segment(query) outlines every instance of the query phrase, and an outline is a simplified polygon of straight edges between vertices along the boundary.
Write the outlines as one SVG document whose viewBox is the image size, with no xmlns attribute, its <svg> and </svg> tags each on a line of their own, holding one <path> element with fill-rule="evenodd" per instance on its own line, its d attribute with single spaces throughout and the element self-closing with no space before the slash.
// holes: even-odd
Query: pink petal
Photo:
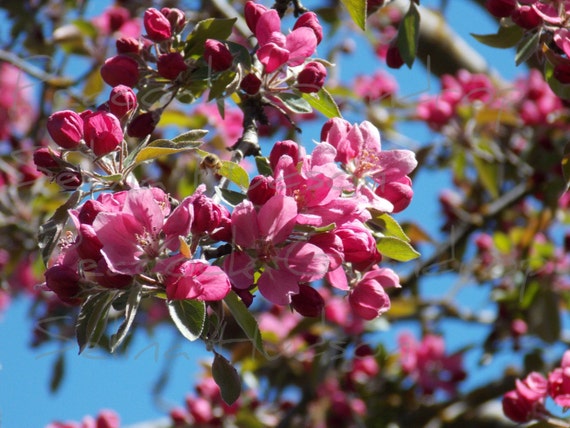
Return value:
<svg viewBox="0 0 570 428">
<path fill-rule="evenodd" d="M 160 207 L 155 200 L 153 192 L 151 189 L 137 189 L 129 191 L 126 199 L 124 212 L 132 214 L 143 226 L 147 228 L 147 232 L 152 233 L 157 233 L 162 227 L 164 220 L 164 215 Z"/>
<path fill-rule="evenodd" d="M 258 217 L 253 204 L 249 201 L 244 201 L 235 207 L 231 217 L 233 238 L 236 244 L 244 248 L 255 248 L 256 240 L 261 236 L 258 227 Z"/>
<path fill-rule="evenodd" d="M 363 121 L 358 127 L 361 133 L 362 137 L 362 145 L 360 149 L 361 151 L 364 149 L 371 153 L 381 153 L 381 143 L 380 134 L 378 128 L 371 123 L 367 121 Z"/>
<path fill-rule="evenodd" d="M 273 32 L 281 32 L 281 21 L 278 14 L 276 10 L 271 9 L 261 15 L 257 22 L 255 30 L 255 35 L 261 47 L 265 46 L 269 41 L 271 37 Z"/>
<path fill-rule="evenodd" d="M 296 277 L 299 282 L 307 282 L 323 278 L 328 271 L 330 260 L 323 250 L 313 244 L 301 242 L 297 242 L 286 246 L 280 250 L 276 258 L 280 270 L 290 273 Z"/>
<path fill-rule="evenodd" d="M 291 296 L 298 293 L 299 291 L 298 281 L 295 276 L 284 271 L 267 268 L 260 277 L 257 284 L 260 292 L 268 300 L 278 305 L 288 305 L 291 301 Z"/>
<path fill-rule="evenodd" d="M 315 52 L 317 45 L 317 39 L 313 30 L 307 27 L 302 27 L 296 29 L 286 36 L 286 47 L 289 52 L 289 56 L 288 65 L 293 66 L 301 65 L 303 62 Z"/>
<path fill-rule="evenodd" d="M 249 255 L 243 252 L 235 251 L 224 259 L 224 270 L 230 278 L 234 286 L 240 289 L 247 289 L 254 283 L 254 274 L 255 264 Z"/>
<path fill-rule="evenodd" d="M 226 274 L 222 269 L 216 266 L 212 266 L 208 265 L 204 271 L 196 278 L 202 284 L 202 292 L 198 299 L 206 301 L 213 301 L 222 300 L 229 292 L 231 288 L 228 276 Z"/>
<path fill-rule="evenodd" d="M 408 150 L 392 150 L 379 153 L 379 164 L 381 167 L 381 171 L 374 175 L 373 179 L 380 184 L 384 184 L 408 174 L 414 170 L 417 165 L 417 161 L 413 152 Z"/>
<path fill-rule="evenodd" d="M 346 274 L 341 264 L 340 266 L 332 271 L 328 272 L 326 277 L 329 283 L 334 287 L 341 290 L 349 290 Z"/>
<path fill-rule="evenodd" d="M 297 214 L 297 205 L 294 199 L 291 197 L 279 195 L 275 195 L 268 200 L 259 210 L 258 219 L 260 234 L 268 240 L 271 240 L 275 244 L 282 242 L 289 236 L 295 226 Z"/>
<path fill-rule="evenodd" d="M 269 43 L 259 48 L 256 54 L 259 60 L 264 66 L 264 71 L 267 73 L 271 73 L 275 71 L 288 61 L 289 57 L 289 52 L 285 49 L 273 43 Z"/>
</svg>

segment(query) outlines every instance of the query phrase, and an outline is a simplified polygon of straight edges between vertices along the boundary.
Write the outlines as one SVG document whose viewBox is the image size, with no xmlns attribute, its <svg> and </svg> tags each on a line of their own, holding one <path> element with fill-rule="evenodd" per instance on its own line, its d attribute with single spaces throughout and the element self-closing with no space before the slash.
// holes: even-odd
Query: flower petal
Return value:
<svg viewBox="0 0 570 428">
<path fill-rule="evenodd" d="M 278 270 L 267 268 L 260 277 L 257 284 L 260 292 L 268 300 L 278 305 L 288 305 L 291 301 L 291 296 L 298 293 L 299 291 L 298 281 L 294 275 Z"/>
<path fill-rule="evenodd" d="M 297 205 L 294 199 L 291 197 L 279 195 L 275 195 L 268 200 L 261 208 L 257 217 L 259 225 L 260 235 L 271 241 L 275 244 L 282 242 L 288 237 L 294 228 L 297 215 Z"/>
</svg>

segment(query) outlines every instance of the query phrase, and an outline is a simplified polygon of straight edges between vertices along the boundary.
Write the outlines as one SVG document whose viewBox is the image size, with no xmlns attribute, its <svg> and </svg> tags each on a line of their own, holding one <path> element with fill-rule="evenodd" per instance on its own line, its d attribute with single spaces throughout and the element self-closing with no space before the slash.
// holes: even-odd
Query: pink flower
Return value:
<svg viewBox="0 0 570 428">
<path fill-rule="evenodd" d="M 389 98 L 395 94 L 398 89 L 398 85 L 394 77 L 383 71 L 378 71 L 371 75 L 369 74 L 357 76 L 354 82 L 354 89 L 355 93 L 367 101 L 378 100 Z"/>
<path fill-rule="evenodd" d="M 112 410 L 108 410 L 104 409 L 106 410 L 101 410 L 97 416 L 96 423 L 96 428 L 120 428 L 120 419 L 117 413 Z"/>
<path fill-rule="evenodd" d="M 34 122 L 35 112 L 32 102 L 33 92 L 31 83 L 23 72 L 19 69 L 11 64 L 4 62 L 0 62 L 0 140 L 4 139 L 15 132 L 26 133 Z"/>
<path fill-rule="evenodd" d="M 176 262 L 172 265 L 172 260 L 165 259 L 172 268 L 165 268 L 164 264 L 158 264 L 156 270 L 162 272 L 165 276 L 166 293 L 169 300 L 195 299 L 205 301 L 216 301 L 221 300 L 229 293 L 231 286 L 228 277 L 222 269 L 216 266 L 212 266 L 204 261 L 198 260 L 186 260 L 181 263 Z"/>
<path fill-rule="evenodd" d="M 115 150 L 123 140 L 124 135 L 118 118 L 112 114 L 102 111 L 98 111 L 86 117 L 84 121 L 84 136 L 86 144 L 91 148 L 96 156 L 103 156 Z"/>
<path fill-rule="evenodd" d="M 54 141 L 61 147 L 69 150 L 73 150 L 78 148 L 83 138 L 83 120 L 76 112 L 69 110 L 63 110 L 52 114 L 49 117 L 46 124 L 48 132 Z"/>
<path fill-rule="evenodd" d="M 171 24 L 165 15 L 160 11 L 154 8 L 150 8 L 145 11 L 143 21 L 144 27 L 147 33 L 147 37 L 154 42 L 160 42 L 169 39 L 172 35 L 172 31 Z"/>
<path fill-rule="evenodd" d="M 322 27 L 318 19 L 317 15 L 313 12 L 306 12 L 299 16 L 299 17 L 295 23 L 293 29 L 294 31 L 298 28 L 305 27 L 312 29 L 317 39 L 317 45 L 322 41 L 323 35 Z"/>
<path fill-rule="evenodd" d="M 324 65 L 319 62 L 312 61 L 306 64 L 297 77 L 297 88 L 304 93 L 311 93 L 318 92 L 323 86 L 327 75 L 327 71 Z"/>
<path fill-rule="evenodd" d="M 394 206 L 393 210 L 394 214 L 400 212 L 407 208 L 411 201 L 413 196 L 412 181 L 407 175 L 392 181 L 383 185 L 381 184 L 376 188 L 375 193 L 376 195 L 389 201 Z"/>
<path fill-rule="evenodd" d="M 257 285 L 262 295 L 272 302 L 279 305 L 290 304 L 292 295 L 299 293 L 299 282 L 308 282 L 322 278 L 328 270 L 329 260 L 323 251 L 313 244 L 302 242 L 286 243 L 295 225 L 297 216 L 297 207 L 294 199 L 287 196 L 277 195 L 270 198 L 260 209 L 258 214 L 250 201 L 244 201 L 236 206 L 231 217 L 234 243 L 242 250 L 235 251 L 225 259 L 224 268 L 236 288 L 247 289 L 254 283 L 254 274 L 262 265 L 264 269 L 257 281 Z"/>
<path fill-rule="evenodd" d="M 390 299 L 384 288 L 399 287 L 399 278 L 391 269 L 385 268 L 379 268 L 371 270 L 364 274 L 361 280 L 354 286 L 349 295 L 349 302 L 354 312 L 363 319 L 371 320 L 379 316 L 385 312 L 390 308 Z"/>
<path fill-rule="evenodd" d="M 516 388 L 506 393 L 503 397 L 502 403 L 503 411 L 507 417 L 516 422 L 527 422 L 533 419 L 540 419 L 545 412 L 544 403 L 548 390 L 548 382 L 540 373 L 532 372 L 523 380 L 516 379 Z"/>
<path fill-rule="evenodd" d="M 429 334 L 425 336 L 423 340 L 418 343 L 410 333 L 402 333 L 398 339 L 402 369 L 405 373 L 409 375 L 418 383 L 424 394 L 431 395 L 437 390 L 441 389 L 449 394 L 454 394 L 456 390 L 458 382 L 464 379 L 466 374 L 462 367 L 462 354 L 445 355 L 445 343 L 442 337 Z"/>
<path fill-rule="evenodd" d="M 345 261 L 352 263 L 353 267 L 358 270 L 367 270 L 381 260 L 381 256 L 376 246 L 376 242 L 370 231 L 359 221 L 353 221 L 342 224 L 333 232 L 342 239 L 344 255 Z"/>
<path fill-rule="evenodd" d="M 228 69 L 232 67 L 233 61 L 233 57 L 231 53 L 225 44 L 217 40 L 211 39 L 207 39 L 204 45 L 204 58 L 209 66 L 216 72 L 223 71 Z"/>
<path fill-rule="evenodd" d="M 548 376 L 548 392 L 558 406 L 566 407 L 570 407 L 570 351 L 566 351 L 563 356 L 561 364 L 561 367 L 554 369 Z"/>
</svg>

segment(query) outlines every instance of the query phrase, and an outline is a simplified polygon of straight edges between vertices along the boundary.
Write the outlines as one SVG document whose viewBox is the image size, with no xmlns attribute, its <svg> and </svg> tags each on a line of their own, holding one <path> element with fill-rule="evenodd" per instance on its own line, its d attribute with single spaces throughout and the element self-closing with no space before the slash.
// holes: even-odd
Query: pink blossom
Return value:
<svg viewBox="0 0 570 428">
<path fill-rule="evenodd" d="M 124 135 L 118 118 L 112 114 L 103 111 L 99 111 L 87 116 L 84 121 L 83 128 L 85 141 L 88 147 L 92 149 L 94 154 L 99 157 L 107 154 L 115 150 L 123 140 Z"/>
<path fill-rule="evenodd" d="M 62 148 L 70 150 L 74 150 L 78 148 L 83 138 L 84 126 L 83 120 L 76 112 L 69 110 L 62 110 L 64 111 L 59 111 L 49 116 L 46 125 L 48 132 L 54 141 Z"/>
<path fill-rule="evenodd" d="M 356 94 L 367 101 L 380 100 L 392 97 L 398 91 L 398 85 L 394 77 L 383 71 L 378 71 L 373 74 L 360 75 L 355 78 L 354 85 L 354 90 Z"/>
<path fill-rule="evenodd" d="M 154 42 L 160 42 L 169 39 L 172 35 L 172 29 L 171 24 L 165 15 L 160 11 L 154 8 L 150 8 L 145 11 L 143 22 L 147 33 L 147 37 Z"/>
<path fill-rule="evenodd" d="M 566 351 L 563 356 L 561 366 L 553 370 L 548 376 L 548 392 L 558 406 L 566 407 L 570 407 L 570 351 Z"/>
<path fill-rule="evenodd" d="M 363 319 L 371 320 L 379 316 L 385 312 L 390 308 L 390 299 L 384 288 L 399 287 L 399 278 L 391 269 L 385 268 L 376 268 L 365 273 L 360 281 L 355 284 L 349 295 L 349 302 L 354 312 Z"/>
<path fill-rule="evenodd" d="M 237 205 L 232 214 L 232 230 L 234 242 L 241 250 L 235 251 L 225 259 L 224 268 L 236 288 L 247 289 L 254 283 L 254 272 L 263 265 L 264 270 L 257 281 L 257 285 L 262 295 L 272 302 L 279 305 L 289 304 L 293 295 L 299 292 L 299 282 L 308 282 L 322 278 L 328 270 L 329 260 L 322 250 L 313 244 L 302 242 L 286 242 L 295 225 L 297 216 L 297 206 L 294 199 L 288 196 L 274 195 L 257 212 L 250 201 L 245 201 Z"/>
<path fill-rule="evenodd" d="M 532 372 L 522 381 L 517 379 L 515 389 L 506 393 L 503 397 L 502 403 L 503 411 L 507 417 L 516 422 L 527 422 L 533 419 L 540 419 L 544 412 L 544 401 L 547 395 L 548 389 L 548 382 L 540 373 Z"/>
<path fill-rule="evenodd" d="M 32 96 L 33 96 L 31 83 L 20 69 L 8 63 L 0 62 L 0 140 L 4 139 L 15 132 L 25 133 L 34 121 L 35 113 L 32 104 Z"/>
<path fill-rule="evenodd" d="M 347 222 L 339 226 L 334 232 L 342 240 L 344 256 L 345 261 L 352 263 L 353 268 L 359 270 L 367 270 L 381 260 L 381 255 L 376 246 L 376 242 L 370 231 L 366 228 L 362 222 L 355 220 L 356 221 Z"/>
</svg>

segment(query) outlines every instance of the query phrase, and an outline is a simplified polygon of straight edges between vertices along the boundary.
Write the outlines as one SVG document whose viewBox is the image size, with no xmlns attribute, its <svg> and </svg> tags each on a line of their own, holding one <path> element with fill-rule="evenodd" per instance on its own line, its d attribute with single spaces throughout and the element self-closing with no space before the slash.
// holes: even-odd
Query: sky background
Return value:
<svg viewBox="0 0 570 428">
<path fill-rule="evenodd" d="M 96 415 L 100 409 L 111 408 L 119 413 L 124 426 L 130 426 L 143 421 L 164 418 L 171 405 L 183 405 L 184 396 L 190 392 L 200 368 L 200 360 L 211 358 L 200 343 L 190 343 L 182 339 L 174 328 L 159 328 L 154 337 L 136 336 L 127 356 L 116 357 L 99 351 L 86 351 L 79 357 L 76 342 L 70 342 L 61 349 L 52 345 L 35 350 L 28 347 L 34 325 L 27 316 L 29 301 L 21 299 L 13 302 L 0 321 L 0 428 L 30 428 L 43 427 L 53 420 L 70 420 L 79 421 L 86 415 Z M 497 23 L 468 1 L 450 1 L 446 13 L 447 19 L 461 36 L 487 58 L 506 80 L 522 74 L 524 70 L 515 68 L 512 52 L 483 47 L 470 37 L 469 33 L 496 33 Z M 423 218 L 426 230 L 437 234 L 440 213 L 438 205 L 434 203 L 440 190 L 448 185 L 448 177 L 443 174 L 421 172 L 414 181 L 415 197 L 409 208 L 397 218 L 401 220 Z M 404 68 L 394 73 L 400 85 L 399 97 L 416 96 L 430 88 L 433 92 L 437 92 L 437 79 L 430 77 L 418 63 L 411 72 Z M 385 67 L 370 51 L 368 45 L 357 42 L 358 60 L 343 58 L 342 81 L 347 81 L 366 70 L 371 72 Z M 484 337 L 486 329 L 471 329 L 467 332 L 461 323 L 449 324 L 444 334 L 450 350 L 459 349 L 478 337 Z M 496 365 L 478 370 L 477 376 L 470 376 L 463 387 L 468 389 L 482 382 L 489 376 L 496 375 L 505 364 L 516 362 L 509 353 L 498 355 Z M 422 292 L 426 295 L 436 296 L 448 291 L 455 284 L 456 276 L 439 276 L 422 281 Z M 53 363 L 64 352 L 66 363 L 65 378 L 59 391 L 53 395 L 48 392 Z M 170 367 L 170 379 L 163 393 L 160 405 L 153 401 L 150 392 L 165 366 Z M 401 132 L 417 142 L 427 142 L 433 136 L 424 125 L 401 127 Z M 480 310 L 486 310 L 484 290 L 472 288 L 462 291 L 462 298 L 471 303 L 480 301 Z M 396 349 L 395 338 L 400 329 L 381 332 L 378 337 L 389 349 Z M 304 144 L 316 137 L 323 122 L 319 121 L 318 127 L 303 133 Z M 480 355 L 469 353 L 466 363 L 474 369 Z M 101 0 L 91 14 L 99 13 L 109 2 Z M 422 0 L 422 5 L 439 6 L 439 0 Z M 273 2 L 263 1 L 268 6 Z"/>
</svg>

